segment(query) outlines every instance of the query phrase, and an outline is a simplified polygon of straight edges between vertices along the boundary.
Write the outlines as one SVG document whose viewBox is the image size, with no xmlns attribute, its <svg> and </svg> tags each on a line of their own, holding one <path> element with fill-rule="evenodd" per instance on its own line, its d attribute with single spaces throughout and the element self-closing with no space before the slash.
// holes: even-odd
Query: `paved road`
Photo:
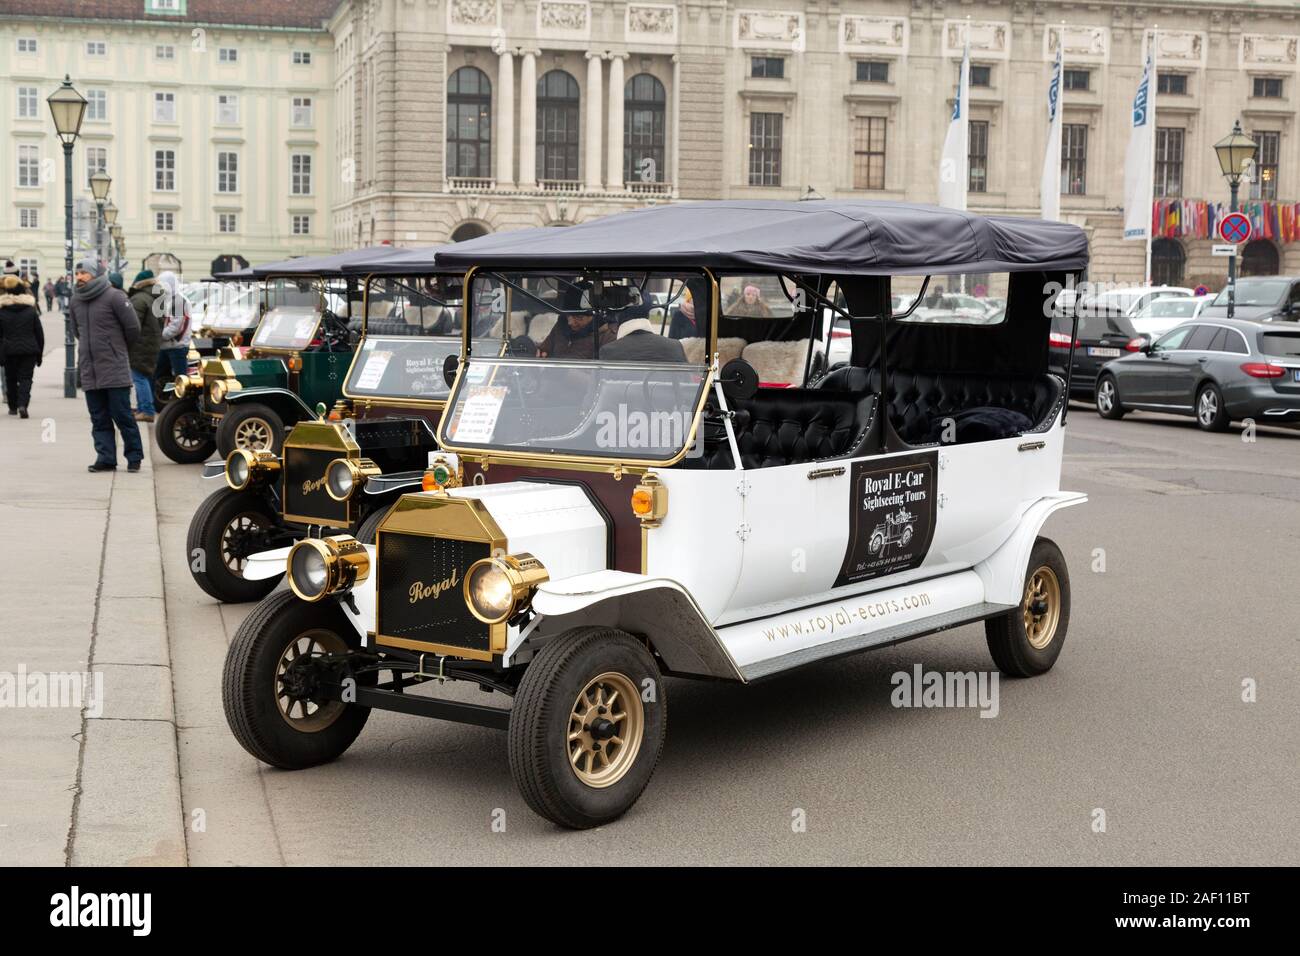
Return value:
<svg viewBox="0 0 1300 956">
<path fill-rule="evenodd" d="M 581 863 L 1255 864 L 1300 862 L 1300 727 L 1294 693 L 1300 682 L 1300 600 L 1294 568 L 1300 551 L 1300 432 L 1261 429 L 1256 441 L 1199 432 L 1189 420 L 1149 415 L 1109 423 L 1078 406 L 1071 412 L 1064 487 L 1089 493 L 1091 503 L 1056 515 L 1046 531 L 1063 546 L 1072 571 L 1074 610 L 1068 641 L 1055 670 L 1039 679 L 1001 682 L 999 716 L 982 720 L 975 710 L 893 708 L 891 674 L 913 668 L 966 671 L 992 668 L 979 625 L 808 669 L 753 687 L 671 681 L 671 733 L 647 793 L 622 822 L 587 833 L 562 833 L 531 814 L 513 789 L 501 733 L 377 711 L 353 749 L 332 765 L 291 774 L 262 768 L 235 745 L 220 710 L 219 676 L 225 648 L 248 607 L 220 607 L 197 591 L 184 567 L 184 535 L 189 518 L 205 491 L 195 469 L 155 462 L 184 808 L 191 823 L 186 848 L 192 864 Z M 1242 702 L 1242 681 L 1257 681 L 1258 702 Z M 1097 809 L 1105 810 L 1105 833 L 1093 832 Z M 505 810 L 505 832 L 492 830 L 497 810 Z M 804 833 L 791 826 L 798 810 L 807 817 Z"/>
</svg>

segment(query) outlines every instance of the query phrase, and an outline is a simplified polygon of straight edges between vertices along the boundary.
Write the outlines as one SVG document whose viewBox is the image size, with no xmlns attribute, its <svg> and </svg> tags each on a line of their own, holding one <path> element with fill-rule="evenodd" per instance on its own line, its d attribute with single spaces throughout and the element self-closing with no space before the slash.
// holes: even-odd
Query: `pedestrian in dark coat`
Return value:
<svg viewBox="0 0 1300 956">
<path fill-rule="evenodd" d="M 143 455 L 143 446 L 138 426 L 131 413 L 130 400 L 132 381 L 128 349 L 140 336 L 140 325 L 135 312 L 124 293 L 111 287 L 102 266 L 95 259 L 85 259 L 76 267 L 75 284 L 70 309 L 79 346 L 78 373 L 92 420 L 92 431 L 97 457 L 88 470 L 94 472 L 116 470 L 117 452 L 114 424 L 121 433 L 129 471 L 139 471 Z"/>
<path fill-rule="evenodd" d="M 25 419 L 29 417 L 28 409 L 35 368 L 41 364 L 44 348 L 44 334 L 34 296 L 25 284 L 16 276 L 6 274 L 0 282 L 0 358 L 3 362 L 6 398 L 10 415 L 17 415 Z"/>
<path fill-rule="evenodd" d="M 137 409 L 134 415 L 137 421 L 153 422 L 156 412 L 153 389 L 153 377 L 161 346 L 162 324 L 160 317 L 163 309 L 157 301 L 162 291 L 151 270 L 146 269 L 137 274 L 130 290 L 130 300 L 139 321 L 141 330 L 140 337 L 129 348 L 131 373 L 135 388 Z"/>
<path fill-rule="evenodd" d="M 47 279 L 44 286 L 43 291 L 46 303 L 46 311 L 53 311 L 54 305 L 54 299 L 56 288 L 52 280 Z"/>
</svg>

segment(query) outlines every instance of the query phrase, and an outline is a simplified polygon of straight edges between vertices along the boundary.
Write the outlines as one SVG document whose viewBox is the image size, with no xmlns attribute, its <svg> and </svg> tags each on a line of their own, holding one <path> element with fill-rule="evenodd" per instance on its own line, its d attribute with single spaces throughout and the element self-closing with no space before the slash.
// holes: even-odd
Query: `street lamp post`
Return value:
<svg viewBox="0 0 1300 956">
<path fill-rule="evenodd" d="M 56 129 L 63 146 L 65 173 L 65 267 L 66 281 L 71 283 L 73 279 L 73 208 L 72 151 L 84 118 L 87 102 L 72 86 L 70 76 L 66 75 L 62 85 L 47 99 Z M 65 300 L 60 304 L 64 313 L 65 329 L 65 349 L 64 394 L 67 399 L 76 397 L 75 334 L 70 313 L 69 301 Z"/>
<path fill-rule="evenodd" d="M 1230 187 L 1230 212 L 1238 212 L 1238 196 L 1240 181 L 1248 164 L 1253 162 L 1258 150 L 1258 144 L 1243 133 L 1239 119 L 1230 134 L 1214 146 L 1221 170 Z M 1235 283 L 1237 275 L 1237 256 L 1232 254 L 1229 258 L 1227 317 L 1231 319 L 1235 313 Z"/>
<path fill-rule="evenodd" d="M 115 223 L 110 223 L 110 250 L 112 255 L 113 271 L 120 272 L 122 267 L 120 248 L 122 240 L 122 226 Z"/>
<path fill-rule="evenodd" d="M 101 261 L 107 261 L 105 217 L 107 196 L 112 184 L 111 177 L 105 172 L 101 170 L 94 173 L 90 178 L 90 183 L 92 194 L 97 206 L 96 252 Z"/>
<path fill-rule="evenodd" d="M 116 271 L 116 260 L 113 252 L 114 246 L 114 239 L 118 214 L 118 207 L 110 200 L 105 204 L 104 213 L 107 234 L 106 251 L 106 257 L 112 267 L 112 271 Z"/>
</svg>

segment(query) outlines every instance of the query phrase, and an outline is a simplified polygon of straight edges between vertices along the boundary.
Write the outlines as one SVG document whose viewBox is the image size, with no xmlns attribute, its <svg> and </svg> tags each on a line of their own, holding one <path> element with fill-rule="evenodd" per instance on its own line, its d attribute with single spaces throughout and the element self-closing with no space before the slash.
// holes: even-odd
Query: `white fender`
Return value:
<svg viewBox="0 0 1300 956">
<path fill-rule="evenodd" d="M 1087 495 L 1075 492 L 1059 492 L 1041 497 L 1026 510 L 1013 534 L 991 556 L 975 565 L 974 569 L 984 583 L 986 601 L 995 604 L 1018 605 L 1022 601 L 1025 576 L 1030 552 L 1046 519 L 1057 510 L 1086 502 Z"/>
<path fill-rule="evenodd" d="M 285 573 L 287 568 L 287 560 L 291 547 L 285 547 L 248 556 L 243 575 L 246 580 L 264 580 L 279 576 Z"/>
</svg>

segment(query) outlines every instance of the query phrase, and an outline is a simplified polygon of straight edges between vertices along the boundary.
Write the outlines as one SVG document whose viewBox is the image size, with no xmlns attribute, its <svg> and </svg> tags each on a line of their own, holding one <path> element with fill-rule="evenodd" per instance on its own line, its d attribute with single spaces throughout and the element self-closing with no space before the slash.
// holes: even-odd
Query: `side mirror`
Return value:
<svg viewBox="0 0 1300 956">
<path fill-rule="evenodd" d="M 752 366 L 742 358 L 736 358 L 727 362 L 721 370 L 719 380 L 724 393 L 728 399 L 746 400 L 753 397 L 759 386 L 758 374 Z"/>
<path fill-rule="evenodd" d="M 450 388 L 454 385 L 455 378 L 460 364 L 460 358 L 458 354 L 450 354 L 445 357 L 443 365 L 443 374 L 446 385 Z"/>
</svg>

